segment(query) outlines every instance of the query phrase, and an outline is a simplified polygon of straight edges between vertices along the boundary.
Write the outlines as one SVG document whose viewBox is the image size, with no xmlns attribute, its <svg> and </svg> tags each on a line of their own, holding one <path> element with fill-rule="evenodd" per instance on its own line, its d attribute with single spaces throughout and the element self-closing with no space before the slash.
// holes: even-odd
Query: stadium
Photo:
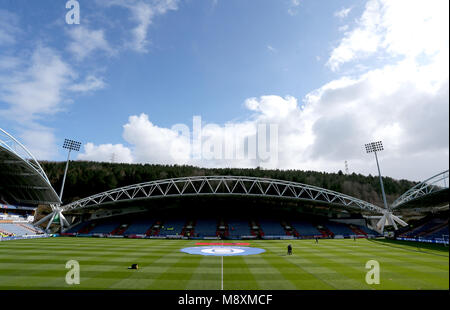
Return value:
<svg viewBox="0 0 450 310">
<path fill-rule="evenodd" d="M 125 290 L 424 290 L 449 290 L 448 214 L 448 170 L 433 176 L 414 186 L 390 204 L 388 209 L 342 193 L 307 184 L 267 178 L 228 175 L 194 176 L 156 180 L 115 188 L 65 204 L 61 200 L 38 161 L 21 143 L 4 130 L 0 128 L 0 275 L 0 290 L 40 289 Z M 79 280 L 75 285 L 66 279 L 68 261 L 76 261 L 80 269 Z M 380 265 L 379 283 L 367 281 L 368 262 L 374 260 Z M 292 246 L 292 253 L 287 253 L 287 245 Z"/>
</svg>

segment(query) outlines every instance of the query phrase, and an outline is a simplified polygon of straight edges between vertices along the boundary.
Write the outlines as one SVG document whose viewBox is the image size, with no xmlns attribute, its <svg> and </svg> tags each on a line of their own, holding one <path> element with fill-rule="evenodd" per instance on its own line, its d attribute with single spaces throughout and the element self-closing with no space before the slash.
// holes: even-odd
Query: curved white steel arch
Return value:
<svg viewBox="0 0 450 310">
<path fill-rule="evenodd" d="M 39 163 L 29 150 L 10 134 L 1 128 L 0 129 L 0 189 L 5 191 L 9 201 L 18 204 L 51 204 L 60 205 L 61 201 L 52 186 L 47 176 Z"/>
<path fill-rule="evenodd" d="M 424 181 L 416 185 L 407 191 L 399 197 L 392 203 L 391 207 L 392 209 L 397 208 L 403 204 L 415 199 L 422 197 L 441 190 L 448 189 L 449 185 L 449 170 L 447 170 L 435 175 Z"/>
<path fill-rule="evenodd" d="M 51 186 L 50 182 L 47 176 L 42 168 L 38 162 L 28 149 L 17 140 L 11 135 L 0 127 L 0 145 L 22 159 L 33 169 Z"/>
<path fill-rule="evenodd" d="M 123 187 L 111 190 L 82 199 L 63 206 L 62 207 L 63 212 L 82 208 L 99 206 L 104 204 L 134 200 L 167 197 L 211 195 L 240 195 L 262 197 L 269 197 L 288 198 L 308 201 L 312 201 L 357 208 L 371 212 L 384 214 L 386 210 L 370 203 L 344 194 L 314 186 L 293 182 L 266 178 L 235 176 L 194 176 L 152 181 Z"/>
</svg>

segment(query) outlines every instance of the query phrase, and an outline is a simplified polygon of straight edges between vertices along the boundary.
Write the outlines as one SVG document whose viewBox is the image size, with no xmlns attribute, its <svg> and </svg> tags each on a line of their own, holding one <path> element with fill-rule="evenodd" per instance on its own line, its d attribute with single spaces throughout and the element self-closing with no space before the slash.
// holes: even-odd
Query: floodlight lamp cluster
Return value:
<svg viewBox="0 0 450 310">
<path fill-rule="evenodd" d="M 365 143 L 366 152 L 369 153 L 373 152 L 382 151 L 384 149 L 381 141 L 376 141 L 378 142 L 373 142 L 366 144 Z"/>
<path fill-rule="evenodd" d="M 73 141 L 75 140 L 65 139 L 64 141 L 63 148 L 76 151 L 79 151 L 81 144 L 81 142 Z"/>
</svg>

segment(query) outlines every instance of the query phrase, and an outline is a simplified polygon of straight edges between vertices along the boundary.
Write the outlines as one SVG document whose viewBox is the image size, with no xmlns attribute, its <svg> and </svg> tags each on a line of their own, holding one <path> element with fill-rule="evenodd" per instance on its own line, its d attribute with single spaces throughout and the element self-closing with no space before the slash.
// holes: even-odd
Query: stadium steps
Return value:
<svg viewBox="0 0 450 310">
<path fill-rule="evenodd" d="M 367 236 L 367 233 L 358 227 L 357 226 L 349 225 L 349 228 L 357 235 L 362 235 Z"/>
<path fill-rule="evenodd" d="M 216 231 L 217 236 L 221 237 L 225 237 L 225 238 L 229 236 L 229 227 L 225 220 L 222 219 L 218 221 L 218 223 Z"/>
<path fill-rule="evenodd" d="M 152 236 L 154 232 L 152 227 L 150 227 L 145 233 L 146 236 Z"/>
<path fill-rule="evenodd" d="M 439 225 L 434 227 L 430 230 L 427 231 L 420 234 L 417 235 L 425 237 L 431 235 L 432 235 L 437 232 L 443 229 L 447 226 L 448 226 L 448 220 L 445 221 L 445 222 Z"/>
<path fill-rule="evenodd" d="M 405 237 L 422 237 L 426 234 L 428 234 L 432 229 L 433 231 L 438 227 L 444 227 L 446 222 L 448 223 L 448 218 L 446 221 L 442 219 L 436 219 L 436 218 L 421 223 L 420 225 L 404 233 L 400 236 Z"/>
<path fill-rule="evenodd" d="M 287 223 L 287 227 L 290 227 L 290 229 L 287 229 L 287 233 L 289 235 L 288 233 L 291 233 L 289 234 L 295 237 L 298 238 L 301 236 L 299 232 L 298 232 L 294 226 L 289 223 Z"/>
<path fill-rule="evenodd" d="M 1 229 L 15 235 L 21 236 L 23 235 L 27 235 L 29 232 L 29 230 L 24 228 L 21 226 L 14 223 L 1 223 L 0 225 L 0 229 Z"/>
<path fill-rule="evenodd" d="M 190 220 L 188 220 L 184 226 L 181 232 L 181 235 L 184 236 L 194 236 L 195 232 L 196 221 Z"/>
<path fill-rule="evenodd" d="M 38 234 L 36 233 L 42 233 L 39 230 L 31 228 L 30 226 L 19 223 L 16 224 L 30 231 L 31 232 Z"/>
<path fill-rule="evenodd" d="M 96 224 L 95 222 L 91 222 L 89 223 L 83 227 L 77 232 L 80 234 L 89 234 L 92 230 L 93 229 L 95 228 Z"/>
<path fill-rule="evenodd" d="M 317 227 L 317 229 L 322 235 L 322 237 L 326 238 L 330 237 L 334 237 L 334 233 L 325 226 L 323 225 L 320 226 L 322 227 Z"/>
<path fill-rule="evenodd" d="M 126 223 L 120 225 L 111 232 L 111 235 L 123 235 L 126 230 L 128 229 L 129 225 L 130 224 Z"/>
<path fill-rule="evenodd" d="M 160 231 L 159 229 L 154 229 L 154 230 L 150 228 L 149 231 L 146 232 L 146 235 L 149 236 L 158 236 Z"/>
<path fill-rule="evenodd" d="M 160 231 L 161 230 L 162 222 L 161 220 L 157 220 L 146 232 L 146 236 L 158 236 Z"/>
<path fill-rule="evenodd" d="M 3 229 L 0 229 L 0 234 L 9 235 L 14 235 L 14 234 L 10 232 Z"/>
<path fill-rule="evenodd" d="M 285 234 L 288 236 L 295 236 L 296 231 L 294 227 L 289 223 L 285 221 L 282 221 L 281 224 L 284 230 L 285 230 Z"/>
<path fill-rule="evenodd" d="M 264 236 L 264 231 L 263 231 L 261 226 L 257 221 L 253 220 L 252 219 L 249 223 L 249 224 L 251 235 L 258 237 L 260 237 Z"/>
<path fill-rule="evenodd" d="M 434 231 L 428 235 L 427 234 L 427 238 L 442 238 L 444 234 L 445 235 L 449 236 L 449 229 L 448 225 L 447 225 L 443 227 L 435 231 Z"/>
</svg>

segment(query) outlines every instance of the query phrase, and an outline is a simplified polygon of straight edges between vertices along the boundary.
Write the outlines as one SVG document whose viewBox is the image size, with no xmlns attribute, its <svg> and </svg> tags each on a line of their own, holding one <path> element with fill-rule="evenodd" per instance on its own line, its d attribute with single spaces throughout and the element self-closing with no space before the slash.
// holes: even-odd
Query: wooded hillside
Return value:
<svg viewBox="0 0 450 310">
<path fill-rule="evenodd" d="M 350 195 L 381 206 L 383 205 L 381 194 L 380 184 L 377 176 L 365 176 L 355 173 L 346 175 L 341 172 L 335 173 L 329 173 L 313 171 L 287 170 L 243 169 L 234 168 L 214 169 L 199 168 L 194 166 L 135 164 L 124 164 L 76 161 L 72 161 L 69 166 L 64 192 L 63 202 L 67 203 L 101 192 L 123 186 L 160 179 L 190 176 L 217 175 L 228 175 L 262 177 L 292 181 L 317 186 Z M 417 183 L 406 180 L 396 180 L 385 176 L 383 180 L 388 202 L 392 202 L 400 195 Z M 55 189 L 59 194 L 65 167 L 65 162 L 40 162 Z"/>
</svg>

